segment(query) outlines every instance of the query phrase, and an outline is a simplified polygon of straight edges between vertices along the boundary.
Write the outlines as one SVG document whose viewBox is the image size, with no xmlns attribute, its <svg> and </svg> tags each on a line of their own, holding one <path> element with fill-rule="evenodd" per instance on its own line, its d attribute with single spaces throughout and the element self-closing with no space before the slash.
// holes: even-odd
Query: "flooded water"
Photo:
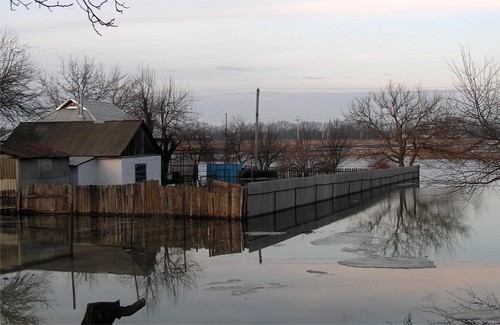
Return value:
<svg viewBox="0 0 500 325">
<path fill-rule="evenodd" d="M 418 324 L 441 319 L 439 315 L 471 317 L 500 321 L 499 307 L 469 311 L 457 306 L 458 297 L 469 302 L 472 292 L 481 297 L 491 298 L 491 292 L 500 296 L 500 235 L 500 197 L 498 192 L 488 191 L 469 199 L 437 188 L 405 186 L 382 192 L 364 194 L 251 219 L 246 221 L 167 219 L 162 218 L 37 216 L 1 217 L 1 323 L 81 323 L 88 303 L 120 301 L 123 307 L 144 298 L 147 305 L 133 315 L 116 320 L 115 324 L 160 323 L 263 323 Z"/>
</svg>

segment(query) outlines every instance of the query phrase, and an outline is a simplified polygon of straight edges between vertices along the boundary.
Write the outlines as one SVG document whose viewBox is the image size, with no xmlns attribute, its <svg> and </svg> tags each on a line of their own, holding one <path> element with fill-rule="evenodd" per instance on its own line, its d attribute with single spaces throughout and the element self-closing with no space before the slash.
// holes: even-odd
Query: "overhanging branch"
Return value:
<svg viewBox="0 0 500 325">
<path fill-rule="evenodd" d="M 112 3 L 114 7 L 114 11 L 121 14 L 128 8 L 125 3 L 125 2 L 117 0 L 102 0 L 95 2 L 88 0 L 70 0 L 66 1 L 48 0 L 35 0 L 31 1 L 21 0 L 10 0 L 10 10 L 15 11 L 17 7 L 23 7 L 29 10 L 34 5 L 38 5 L 39 9 L 43 7 L 52 12 L 55 8 L 66 8 L 71 7 L 76 3 L 86 14 L 88 19 L 92 25 L 92 27 L 98 35 L 102 35 L 98 30 L 98 26 L 107 27 L 117 27 L 115 20 L 115 18 L 106 19 L 102 18 L 101 11 L 108 4 Z"/>
</svg>

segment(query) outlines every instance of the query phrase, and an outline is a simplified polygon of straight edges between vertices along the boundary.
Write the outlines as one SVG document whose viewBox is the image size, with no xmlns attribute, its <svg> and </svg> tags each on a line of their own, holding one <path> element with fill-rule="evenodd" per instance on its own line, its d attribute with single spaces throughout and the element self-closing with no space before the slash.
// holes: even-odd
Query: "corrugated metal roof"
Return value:
<svg viewBox="0 0 500 325">
<path fill-rule="evenodd" d="M 39 143 L 34 145 L 24 145 L 13 147 L 6 145 L 2 145 L 0 148 L 0 152 L 14 157 L 27 159 L 28 158 L 42 158 L 67 157 L 70 155 L 66 152 L 60 151 L 56 149 L 48 147 Z"/>
<path fill-rule="evenodd" d="M 88 111 L 84 110 L 82 116 L 83 117 L 79 119 L 77 109 L 61 109 L 52 112 L 48 115 L 40 119 L 39 121 L 47 122 L 51 122 L 74 121 L 94 121 L 91 114 Z"/>
<path fill-rule="evenodd" d="M 77 110 L 78 103 L 76 100 L 70 99 L 60 105 L 57 109 L 41 119 L 40 121 L 50 122 L 61 121 L 109 121 L 130 120 L 131 118 L 127 114 L 111 103 L 99 101 L 88 101 L 84 100 L 84 105 L 82 117 L 78 117 L 78 108 Z"/>
<path fill-rule="evenodd" d="M 130 118 L 127 114 L 111 103 L 94 101 L 84 101 L 84 108 L 94 117 L 96 121 L 128 120 Z"/>
<path fill-rule="evenodd" d="M 88 157 L 116 157 L 120 156 L 142 124 L 142 121 L 136 120 L 130 120 L 126 121 L 109 121 L 100 123 L 88 121 L 58 122 L 24 122 L 19 124 L 5 143 L 6 146 L 15 147 L 28 145 L 35 146 L 40 146 L 40 145 L 67 153 L 71 156 Z"/>
</svg>

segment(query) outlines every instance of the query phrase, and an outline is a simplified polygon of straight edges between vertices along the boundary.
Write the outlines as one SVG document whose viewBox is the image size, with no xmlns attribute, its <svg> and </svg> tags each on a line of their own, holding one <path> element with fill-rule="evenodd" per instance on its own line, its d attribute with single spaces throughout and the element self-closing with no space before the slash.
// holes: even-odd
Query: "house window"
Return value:
<svg viewBox="0 0 500 325">
<path fill-rule="evenodd" d="M 135 167 L 135 182 L 138 183 L 142 182 L 146 180 L 146 164 L 136 164 Z"/>
</svg>

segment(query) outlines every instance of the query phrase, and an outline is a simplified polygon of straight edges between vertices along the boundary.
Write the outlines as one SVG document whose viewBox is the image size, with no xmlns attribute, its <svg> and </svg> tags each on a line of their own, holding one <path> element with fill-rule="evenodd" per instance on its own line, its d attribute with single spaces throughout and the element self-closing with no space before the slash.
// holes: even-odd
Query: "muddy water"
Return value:
<svg viewBox="0 0 500 325">
<path fill-rule="evenodd" d="M 120 300 L 122 305 L 129 305 L 144 297 L 147 305 L 134 315 L 118 319 L 115 323 L 316 323 L 401 324 L 410 317 L 412 324 L 441 319 L 439 314 L 429 312 L 428 307 L 434 305 L 442 309 L 441 314 L 458 315 L 449 293 L 468 300 L 471 289 L 482 297 L 492 293 L 500 295 L 500 235 L 500 195 L 488 190 L 478 197 L 468 198 L 433 188 L 418 188 L 407 186 L 374 195 L 359 196 L 240 222 L 235 221 L 118 217 L 27 216 L 19 218 L 2 217 L 1 240 L 2 249 L 0 282 L 2 305 L 1 323 L 14 322 L 81 323 L 88 303 Z M 469 312 L 468 316 L 487 317 L 479 311 Z M 494 309 L 488 317 L 500 316 Z"/>
</svg>

